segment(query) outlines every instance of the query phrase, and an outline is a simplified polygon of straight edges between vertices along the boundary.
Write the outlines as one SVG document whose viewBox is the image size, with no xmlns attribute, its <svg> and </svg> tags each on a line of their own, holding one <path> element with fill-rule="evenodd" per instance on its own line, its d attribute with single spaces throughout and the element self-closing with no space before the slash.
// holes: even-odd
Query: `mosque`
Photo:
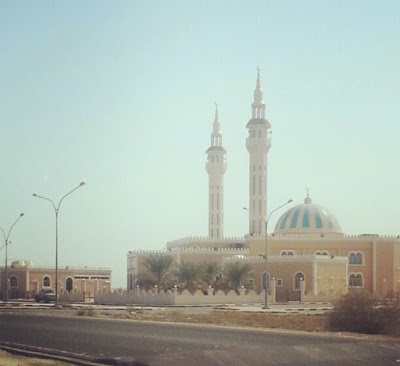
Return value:
<svg viewBox="0 0 400 366">
<path fill-rule="evenodd" d="M 223 232 L 224 216 L 224 184 L 223 177 L 227 168 L 217 105 L 215 112 L 210 146 L 207 150 L 206 170 L 209 176 L 208 199 L 209 199 L 208 230 L 208 237 L 187 237 L 168 242 L 164 251 L 158 254 L 173 256 L 176 263 L 214 261 L 222 266 L 233 261 L 248 263 L 253 267 L 251 283 L 258 293 L 266 287 L 270 291 L 274 286 L 277 301 L 298 300 L 301 287 L 310 300 L 330 300 L 350 291 L 360 288 L 381 297 L 399 297 L 400 287 L 400 237 L 382 236 L 373 234 L 345 235 L 336 217 L 326 208 L 313 202 L 308 191 L 303 203 L 290 208 L 281 215 L 272 233 L 266 233 L 269 217 L 267 213 L 267 156 L 271 145 L 270 124 L 266 117 L 259 69 L 258 71 L 251 118 L 246 125 L 248 132 L 246 144 L 249 155 L 249 205 L 248 210 L 249 230 L 247 234 L 240 238 L 225 237 Z M 142 250 L 132 250 L 127 255 L 127 292 L 135 290 L 135 280 L 138 275 L 146 271 L 142 260 L 152 252 Z M 277 208 L 283 208 L 290 201 Z"/>
</svg>

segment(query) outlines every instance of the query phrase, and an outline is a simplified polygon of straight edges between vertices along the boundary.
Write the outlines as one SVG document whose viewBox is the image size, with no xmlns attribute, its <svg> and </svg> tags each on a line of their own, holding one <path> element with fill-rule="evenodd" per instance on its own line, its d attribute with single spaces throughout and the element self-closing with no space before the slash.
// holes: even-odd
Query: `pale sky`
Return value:
<svg viewBox="0 0 400 366">
<path fill-rule="evenodd" d="M 248 154 L 245 145 L 258 64 L 260 68 L 268 119 L 272 126 L 272 145 L 268 157 L 268 206 L 271 210 L 292 197 L 294 205 L 302 202 L 310 186 L 312 200 L 334 213 L 346 234 L 377 233 L 387 235 L 400 235 L 400 145 L 400 1 L 169 1 L 26 1 L 0 0 L 0 152 L 2 173 L 1 186 L 0 226 L 7 230 L 22 211 L 26 214 L 13 229 L 8 252 L 9 260 L 26 259 L 37 265 L 55 265 L 55 217 L 50 203 L 32 197 L 33 192 L 57 200 L 83 180 L 87 183 L 62 202 L 59 221 L 59 266 L 110 267 L 113 272 L 113 287 L 126 287 L 126 252 L 137 249 L 163 249 L 167 241 L 193 235 L 205 236 L 208 232 L 208 176 L 205 170 L 206 150 L 210 144 L 215 101 L 218 106 L 228 166 L 224 179 L 225 193 L 224 236 L 242 236 L 248 232 L 248 213 L 241 208 L 248 205 Z M 273 228 L 283 210 L 272 217 L 269 232 Z M 4 263 L 4 248 L 0 253 L 0 263 Z"/>
</svg>

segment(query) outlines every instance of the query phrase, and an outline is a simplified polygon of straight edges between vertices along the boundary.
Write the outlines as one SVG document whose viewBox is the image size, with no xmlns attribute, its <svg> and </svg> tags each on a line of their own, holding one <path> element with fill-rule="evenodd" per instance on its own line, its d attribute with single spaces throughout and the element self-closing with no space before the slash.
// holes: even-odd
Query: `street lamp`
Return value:
<svg viewBox="0 0 400 366">
<path fill-rule="evenodd" d="M 62 197 L 57 206 L 55 204 L 52 200 L 46 197 L 35 194 L 32 195 L 35 197 L 40 198 L 45 200 L 50 201 L 53 206 L 55 214 L 56 220 L 56 243 L 55 264 L 55 291 L 56 295 L 55 302 L 55 307 L 59 307 L 58 302 L 58 217 L 60 206 L 63 200 L 69 195 L 82 186 L 85 185 L 85 182 L 81 182 L 78 186 L 73 189 Z"/>
<path fill-rule="evenodd" d="M 290 199 L 287 202 L 281 205 L 270 212 L 265 223 L 265 248 L 264 253 L 265 251 L 264 257 L 264 261 L 265 281 L 265 285 L 264 282 L 264 276 L 263 276 L 264 294 L 264 305 L 263 309 L 268 309 L 268 296 L 267 269 L 267 257 L 268 237 L 268 225 L 271 215 L 275 212 L 293 201 L 294 200 Z"/>
<path fill-rule="evenodd" d="M 5 253 L 5 294 L 4 298 L 6 303 L 8 300 L 8 245 L 10 242 L 9 240 L 10 234 L 12 230 L 15 225 L 24 214 L 22 212 L 12 225 L 9 230 L 7 234 L 6 234 L 4 230 L 0 227 L 0 229 L 3 235 L 5 244 L 4 244 L 6 252 Z"/>
</svg>

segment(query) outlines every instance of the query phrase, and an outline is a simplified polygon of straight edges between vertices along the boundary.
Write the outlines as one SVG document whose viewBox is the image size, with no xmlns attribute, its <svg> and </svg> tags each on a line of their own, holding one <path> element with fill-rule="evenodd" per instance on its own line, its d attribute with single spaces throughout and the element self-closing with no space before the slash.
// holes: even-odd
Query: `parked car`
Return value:
<svg viewBox="0 0 400 366">
<path fill-rule="evenodd" d="M 42 288 L 35 296 L 35 301 L 38 302 L 43 302 L 47 303 L 51 302 L 55 302 L 56 298 L 56 295 L 54 290 L 50 288 Z"/>
</svg>

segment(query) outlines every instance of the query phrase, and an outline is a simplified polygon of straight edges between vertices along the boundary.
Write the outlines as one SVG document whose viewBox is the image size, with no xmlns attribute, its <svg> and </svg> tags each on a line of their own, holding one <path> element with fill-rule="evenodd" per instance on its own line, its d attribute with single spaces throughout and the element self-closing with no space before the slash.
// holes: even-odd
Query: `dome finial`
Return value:
<svg viewBox="0 0 400 366">
<path fill-rule="evenodd" d="M 311 204 L 312 202 L 311 198 L 310 197 L 310 187 L 306 187 L 307 195 L 308 196 L 304 199 L 304 203 L 307 204 Z"/>
</svg>

